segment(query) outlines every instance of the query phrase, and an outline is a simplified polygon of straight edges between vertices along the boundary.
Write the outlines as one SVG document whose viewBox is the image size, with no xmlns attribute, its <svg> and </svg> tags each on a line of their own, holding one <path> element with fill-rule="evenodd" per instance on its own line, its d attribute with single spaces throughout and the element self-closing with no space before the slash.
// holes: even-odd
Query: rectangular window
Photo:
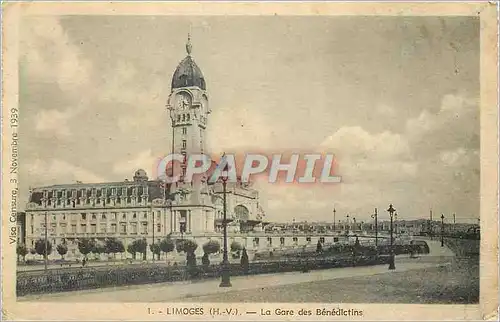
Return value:
<svg viewBox="0 0 500 322">
<path fill-rule="evenodd" d="M 321 242 L 319 243 L 325 243 L 325 238 L 324 237 L 320 237 L 319 241 Z"/>
<path fill-rule="evenodd" d="M 31 234 L 35 233 L 34 232 L 34 227 L 35 226 L 31 225 Z"/>
<path fill-rule="evenodd" d="M 298 243 L 298 238 L 297 237 L 293 237 L 293 241 L 296 246 Z"/>
<path fill-rule="evenodd" d="M 87 228 L 86 224 L 81 224 L 81 228 L 80 231 L 81 233 L 85 233 L 87 232 Z"/>
<path fill-rule="evenodd" d="M 179 222 L 179 230 L 181 233 L 185 233 L 186 231 L 186 221 L 187 216 L 184 210 L 181 214 Z"/>
<path fill-rule="evenodd" d="M 282 237 L 280 239 L 280 245 L 282 245 L 282 247 L 285 243 L 285 239 L 286 238 Z"/>
<path fill-rule="evenodd" d="M 187 145 L 187 141 L 186 140 L 182 140 L 182 148 L 185 149 L 186 149 Z"/>
<path fill-rule="evenodd" d="M 253 241 L 254 245 L 254 246 L 258 246 L 259 244 L 259 238 L 257 237 L 255 237 Z"/>
<path fill-rule="evenodd" d="M 306 242 L 310 243 L 311 241 L 311 237 L 306 237 Z"/>
<path fill-rule="evenodd" d="M 111 233 L 116 233 L 117 232 L 116 228 L 116 224 L 111 224 Z"/>
<path fill-rule="evenodd" d="M 141 226 L 141 234 L 147 234 L 147 230 L 148 226 L 147 222 L 143 222 Z"/>
<path fill-rule="evenodd" d="M 137 223 L 132 223 L 130 224 L 131 234 L 137 234 Z"/>
<path fill-rule="evenodd" d="M 147 219 L 147 212 L 144 212 L 143 214 L 143 218 L 146 219 Z"/>
<path fill-rule="evenodd" d="M 182 129 L 182 134 L 186 135 L 187 133 L 187 129 L 188 128 L 184 127 Z"/>
<path fill-rule="evenodd" d="M 96 228 L 96 224 L 91 224 L 91 233 L 96 233 L 97 232 Z"/>
<path fill-rule="evenodd" d="M 120 227 L 120 233 L 125 234 L 127 233 L 127 225 L 124 223 L 122 223 Z"/>
<path fill-rule="evenodd" d="M 76 230 L 76 224 L 72 224 L 71 227 L 71 233 L 76 233 L 77 228 Z"/>
<path fill-rule="evenodd" d="M 157 232 L 161 232 L 161 224 L 157 224 Z"/>
<path fill-rule="evenodd" d="M 272 237 L 267 237 L 267 240 L 268 246 L 272 246 Z"/>
<path fill-rule="evenodd" d="M 86 220 L 86 213 L 81 213 L 81 218 L 82 220 Z"/>
</svg>

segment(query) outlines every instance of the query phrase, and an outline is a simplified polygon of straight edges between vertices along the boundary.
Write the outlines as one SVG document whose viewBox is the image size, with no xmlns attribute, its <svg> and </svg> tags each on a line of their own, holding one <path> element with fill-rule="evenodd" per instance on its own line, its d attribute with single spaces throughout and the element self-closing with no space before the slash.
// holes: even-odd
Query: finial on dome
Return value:
<svg viewBox="0 0 500 322">
<path fill-rule="evenodd" d="M 186 50 L 188 55 L 191 55 L 192 50 L 192 46 L 191 41 L 190 33 L 188 33 L 188 39 L 186 45 Z"/>
</svg>

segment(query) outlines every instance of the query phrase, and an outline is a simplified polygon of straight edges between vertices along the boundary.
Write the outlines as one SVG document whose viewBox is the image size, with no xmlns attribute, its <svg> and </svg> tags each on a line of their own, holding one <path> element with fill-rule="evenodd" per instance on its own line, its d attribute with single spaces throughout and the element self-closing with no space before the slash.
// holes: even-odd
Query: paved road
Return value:
<svg viewBox="0 0 500 322">
<path fill-rule="evenodd" d="M 479 304 L 479 263 L 468 261 L 466 266 L 463 262 L 454 262 L 448 265 L 403 271 L 399 270 L 392 273 L 334 279 L 291 285 L 264 287 L 256 289 L 233 291 L 225 293 L 200 296 L 184 299 L 185 302 L 206 302 L 210 303 L 223 302 L 267 302 L 346 303 L 395 303 L 418 304 Z"/>
<path fill-rule="evenodd" d="M 292 289 L 299 289 L 304 285 L 329 282 L 335 284 L 335 281 L 345 278 L 352 278 L 356 279 L 374 276 L 379 274 L 391 276 L 398 272 L 407 272 L 412 275 L 414 270 L 418 270 L 435 267 L 439 265 L 448 265 L 452 262 L 450 258 L 438 258 L 422 257 L 418 259 L 398 258 L 396 271 L 388 271 L 387 265 L 341 268 L 312 271 L 308 273 L 294 272 L 288 273 L 233 277 L 232 282 L 233 288 L 218 288 L 219 280 L 208 280 L 193 282 L 182 282 L 154 284 L 80 291 L 41 295 L 32 295 L 20 298 L 21 301 L 40 300 L 54 302 L 154 302 L 185 301 L 189 299 L 196 301 L 204 301 L 204 296 L 216 296 L 207 298 L 215 300 L 219 299 L 223 301 L 229 299 L 223 294 L 229 292 L 227 296 L 232 299 L 241 292 L 256 290 L 260 295 L 249 295 L 252 299 L 256 296 L 262 301 L 266 301 L 259 290 L 271 287 L 288 287 Z M 296 300 L 293 296 L 286 301 L 298 301 L 298 296 Z M 330 294 L 333 288 L 329 287 L 325 292 Z"/>
</svg>

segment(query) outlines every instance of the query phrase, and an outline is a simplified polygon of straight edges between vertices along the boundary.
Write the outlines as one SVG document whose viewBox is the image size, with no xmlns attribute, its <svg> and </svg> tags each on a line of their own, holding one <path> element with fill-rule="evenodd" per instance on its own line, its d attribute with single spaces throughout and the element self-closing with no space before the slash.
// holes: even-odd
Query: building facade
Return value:
<svg viewBox="0 0 500 322">
<path fill-rule="evenodd" d="M 64 244 L 68 246 L 68 258 L 80 256 L 78 249 L 78 240 L 82 238 L 91 238 L 103 243 L 106 238 L 116 238 L 122 241 L 126 249 L 127 245 L 138 239 L 146 239 L 149 244 L 158 243 L 167 236 L 173 239 L 186 238 L 195 239 L 199 246 L 198 253 L 202 252 L 202 244 L 211 239 L 222 239 L 223 189 L 221 182 L 210 183 L 206 180 L 184 183 L 182 179 L 185 174 L 187 158 L 191 153 L 207 153 L 206 133 L 208 129 L 210 110 L 209 101 L 204 76 L 191 55 L 192 47 L 189 39 L 186 47 L 187 55 L 179 64 L 173 74 L 171 92 L 166 103 L 172 127 L 173 145 L 173 153 L 182 154 L 185 158 L 181 165 L 181 181 L 173 184 L 165 184 L 159 179 L 150 179 L 145 171 L 140 169 L 134 173 L 133 180 L 121 182 L 63 184 L 34 188 L 30 190 L 29 202 L 26 206 L 26 244 L 28 248 L 33 248 L 37 240 L 47 238 L 53 246 L 53 251 L 50 257 L 57 257 L 55 250 L 56 244 Z M 264 214 L 259 205 L 259 194 L 249 184 L 238 183 L 227 183 L 227 216 L 232 219 L 228 229 L 231 234 L 245 234 L 262 231 L 262 218 Z"/>
</svg>

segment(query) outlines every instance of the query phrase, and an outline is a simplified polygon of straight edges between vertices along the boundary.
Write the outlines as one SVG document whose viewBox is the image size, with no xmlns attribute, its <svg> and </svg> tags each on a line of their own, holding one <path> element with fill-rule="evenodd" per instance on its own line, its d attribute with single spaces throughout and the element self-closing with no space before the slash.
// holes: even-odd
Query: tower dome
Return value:
<svg viewBox="0 0 500 322">
<path fill-rule="evenodd" d="M 135 173 L 133 179 L 135 182 L 144 181 L 148 181 L 148 177 L 146 171 L 142 169 L 138 169 Z"/>
<path fill-rule="evenodd" d="M 206 90 L 206 85 L 204 77 L 200 69 L 196 64 L 191 56 L 192 47 L 189 34 L 188 36 L 188 41 L 186 45 L 187 56 L 180 62 L 173 75 L 172 82 L 172 90 L 178 88 L 195 86 L 201 88 L 202 90 Z"/>
</svg>

